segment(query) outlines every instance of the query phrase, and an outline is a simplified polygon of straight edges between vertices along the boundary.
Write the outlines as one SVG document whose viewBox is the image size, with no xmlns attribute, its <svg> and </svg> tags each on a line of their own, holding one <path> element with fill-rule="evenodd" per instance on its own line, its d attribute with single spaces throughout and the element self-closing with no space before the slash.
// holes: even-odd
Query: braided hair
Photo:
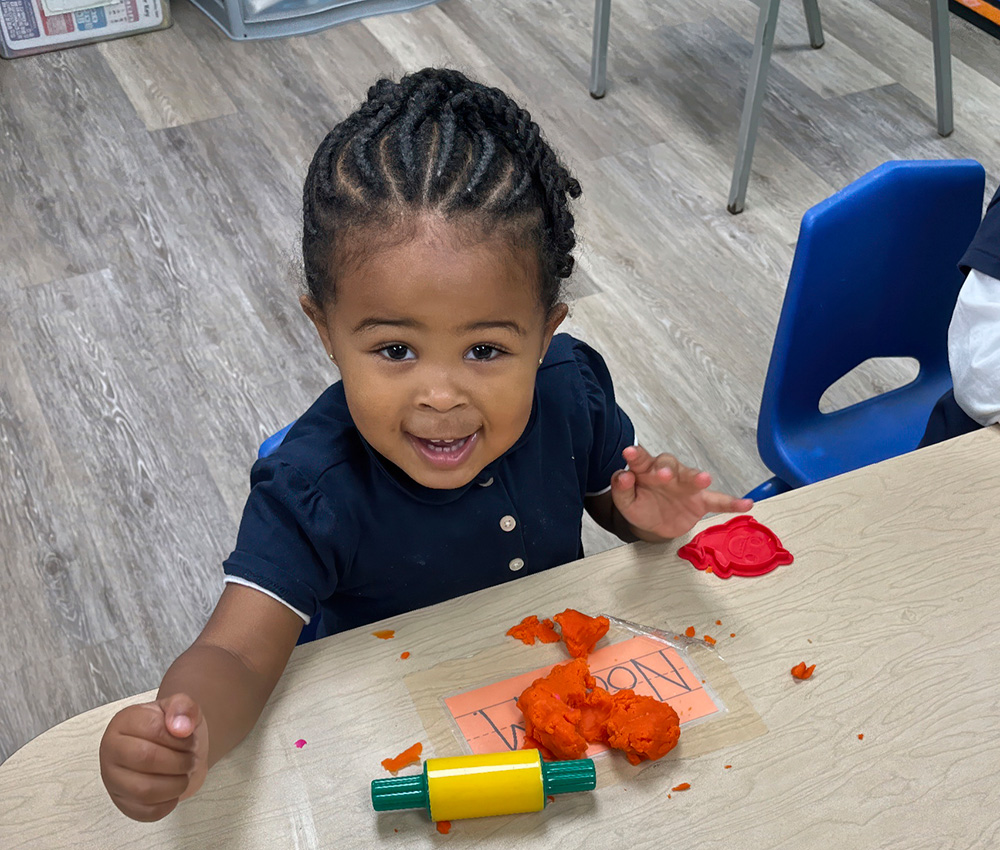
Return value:
<svg viewBox="0 0 1000 850">
<path fill-rule="evenodd" d="M 532 247 L 536 253 L 541 277 L 540 300 L 547 314 L 558 302 L 561 281 L 573 270 L 574 222 L 567 199 L 580 197 L 581 187 L 556 157 L 528 113 L 497 88 L 483 86 L 456 70 L 428 68 L 394 81 L 383 78 L 369 89 L 366 102 L 325 137 L 313 158 L 306 178 L 303 200 L 303 254 L 307 292 L 321 306 L 334 298 L 337 266 L 364 254 L 381 234 L 399 233 L 416 212 L 435 212 L 450 221 L 476 227 L 483 236 L 499 232 L 515 247 Z"/>
</svg>

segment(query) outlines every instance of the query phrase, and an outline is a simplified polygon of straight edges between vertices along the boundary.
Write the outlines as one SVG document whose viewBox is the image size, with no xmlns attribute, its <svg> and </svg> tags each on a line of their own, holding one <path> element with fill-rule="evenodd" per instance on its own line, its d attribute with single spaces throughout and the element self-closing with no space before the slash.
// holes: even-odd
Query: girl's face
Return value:
<svg viewBox="0 0 1000 850">
<path fill-rule="evenodd" d="M 471 244 L 455 226 L 435 216 L 423 216 L 412 239 L 375 252 L 338 273 L 335 300 L 322 309 L 306 295 L 301 302 L 339 368 L 352 417 L 362 436 L 380 453 L 418 483 L 434 489 L 454 489 L 471 482 L 482 469 L 509 449 L 524 431 L 531 410 L 537 367 L 568 308 L 561 304 L 547 317 L 539 301 L 537 261 L 530 252 L 513 249 L 499 237 Z"/>
</svg>

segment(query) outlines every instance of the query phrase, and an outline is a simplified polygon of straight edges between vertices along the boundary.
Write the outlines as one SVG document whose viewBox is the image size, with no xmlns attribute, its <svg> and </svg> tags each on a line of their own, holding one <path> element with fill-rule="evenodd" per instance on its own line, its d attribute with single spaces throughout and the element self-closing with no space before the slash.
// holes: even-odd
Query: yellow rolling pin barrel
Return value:
<svg viewBox="0 0 1000 850">
<path fill-rule="evenodd" d="M 433 821 L 449 821 L 459 819 L 539 811 L 545 807 L 548 795 L 593 790 L 596 786 L 596 773 L 593 761 L 589 759 L 552 762 L 544 762 L 537 750 L 523 750 L 514 752 L 427 759 L 423 772 L 415 775 L 373 780 L 371 784 L 372 805 L 376 811 L 425 808 Z"/>
</svg>

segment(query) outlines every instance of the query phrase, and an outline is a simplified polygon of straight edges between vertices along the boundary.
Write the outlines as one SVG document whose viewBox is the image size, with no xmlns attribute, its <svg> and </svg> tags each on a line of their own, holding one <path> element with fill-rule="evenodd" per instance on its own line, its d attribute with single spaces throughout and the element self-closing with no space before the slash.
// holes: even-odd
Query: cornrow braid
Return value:
<svg viewBox="0 0 1000 850">
<path fill-rule="evenodd" d="M 516 244 L 534 246 L 541 272 L 540 298 L 547 312 L 558 302 L 561 281 L 573 272 L 574 220 L 568 201 L 581 195 L 580 185 L 563 166 L 528 113 L 502 91 L 473 81 L 457 70 L 429 68 L 403 77 L 398 83 L 382 78 L 368 90 L 366 103 L 327 134 L 310 163 L 303 194 L 303 252 L 307 290 L 319 305 L 334 298 L 337 264 L 372 247 L 376 235 L 422 211 L 438 212 L 449 220 L 463 219 L 489 233 L 498 228 Z"/>
</svg>

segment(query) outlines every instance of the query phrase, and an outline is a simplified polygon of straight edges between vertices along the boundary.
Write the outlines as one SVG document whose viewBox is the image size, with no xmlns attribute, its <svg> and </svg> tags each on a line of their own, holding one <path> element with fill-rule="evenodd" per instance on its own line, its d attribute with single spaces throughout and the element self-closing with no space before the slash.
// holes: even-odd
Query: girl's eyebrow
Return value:
<svg viewBox="0 0 1000 850">
<path fill-rule="evenodd" d="M 473 322 L 463 326 L 458 331 L 462 333 L 479 330 L 507 330 L 519 336 L 525 336 L 527 331 L 514 321 L 510 320 L 483 320 L 485 321 Z"/>
<path fill-rule="evenodd" d="M 352 333 L 360 333 L 375 329 L 381 326 L 411 328 L 421 328 L 422 324 L 412 319 L 395 319 L 380 317 L 367 317 L 359 322 L 352 330 Z"/>
<path fill-rule="evenodd" d="M 412 329 L 419 329 L 423 327 L 422 323 L 413 319 L 378 317 L 367 317 L 358 323 L 351 331 L 356 334 L 370 331 L 380 327 L 398 327 Z M 518 336 L 525 336 L 527 331 L 515 321 L 509 320 L 484 320 L 467 324 L 457 329 L 458 334 L 484 330 L 507 330 Z"/>
</svg>

